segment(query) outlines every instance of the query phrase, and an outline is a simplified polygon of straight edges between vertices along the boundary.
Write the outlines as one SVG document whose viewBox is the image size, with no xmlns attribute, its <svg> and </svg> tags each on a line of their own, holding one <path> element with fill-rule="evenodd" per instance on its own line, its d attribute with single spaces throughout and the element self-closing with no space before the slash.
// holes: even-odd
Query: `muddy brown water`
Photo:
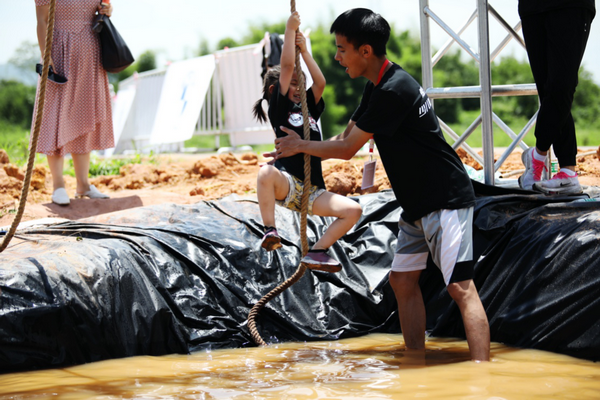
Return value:
<svg viewBox="0 0 600 400">
<path fill-rule="evenodd" d="M 431 338 L 427 342 L 427 350 L 423 355 L 404 352 L 401 335 L 373 334 L 364 337 L 325 342 L 287 343 L 256 348 L 204 351 L 189 355 L 147 356 L 104 361 L 61 369 L 0 375 L 0 399 L 345 399 L 484 399 L 488 400 L 517 399 L 600 399 L 600 364 L 544 351 L 511 348 L 492 342 L 492 361 L 487 363 L 470 362 L 468 348 L 465 341 Z"/>
</svg>

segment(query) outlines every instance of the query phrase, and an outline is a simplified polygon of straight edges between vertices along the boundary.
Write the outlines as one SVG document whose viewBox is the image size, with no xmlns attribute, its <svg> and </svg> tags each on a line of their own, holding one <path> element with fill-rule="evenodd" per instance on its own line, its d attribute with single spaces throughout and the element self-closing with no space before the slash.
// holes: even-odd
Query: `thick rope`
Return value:
<svg viewBox="0 0 600 400">
<path fill-rule="evenodd" d="M 300 279 L 306 271 L 306 266 L 301 262 L 295 273 L 289 278 L 258 301 L 251 310 L 248 317 L 248 327 L 253 338 L 256 344 L 263 346 L 267 345 L 258 332 L 256 326 L 255 319 L 260 310 L 273 298 L 281 293 Z M 311 183 L 310 174 L 311 176 L 310 155 L 304 153 L 304 183 L 301 201 L 301 217 L 300 226 L 302 253 L 302 257 L 306 255 L 309 249 L 307 237 L 307 222 L 309 191 Z M 310 125 L 308 109 L 306 97 L 305 78 L 301 68 L 300 57 L 300 49 L 296 46 L 295 61 L 295 69 L 299 83 L 301 99 L 301 105 L 303 117 L 304 140 L 310 140 Z M 291 0 L 291 14 L 296 11 L 295 0 Z"/>
<path fill-rule="evenodd" d="M 30 141 L 27 169 L 23 183 L 18 210 L 13 221 L 0 246 L 0 252 L 4 251 L 13 237 L 24 213 L 34 164 L 38 139 L 42 121 L 45 99 L 46 85 L 48 77 L 49 65 L 53 39 L 56 0 L 51 0 L 49 10 L 49 16 L 46 36 L 42 75 L 38 95 L 38 103 L 34 127 Z"/>
</svg>

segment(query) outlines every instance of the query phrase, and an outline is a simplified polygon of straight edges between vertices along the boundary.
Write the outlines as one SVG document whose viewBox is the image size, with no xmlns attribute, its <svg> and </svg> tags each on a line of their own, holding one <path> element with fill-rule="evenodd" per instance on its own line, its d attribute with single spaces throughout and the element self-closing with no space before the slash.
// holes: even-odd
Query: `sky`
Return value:
<svg viewBox="0 0 600 400">
<path fill-rule="evenodd" d="M 290 13 L 290 0 L 111 0 L 114 8 L 112 21 L 128 44 L 135 58 L 148 49 L 155 51 L 159 62 L 177 61 L 194 56 L 202 39 L 206 40 L 212 50 L 219 40 L 228 37 L 240 39 L 249 32 L 249 26 L 264 23 L 276 23 L 285 21 Z M 420 37 L 420 9 L 418 0 L 296 0 L 296 9 L 301 15 L 303 30 L 323 24 L 328 27 L 337 15 L 350 8 L 359 7 L 369 8 L 381 14 L 399 31 L 410 30 L 416 37 Z M 35 0 L 0 0 L 0 64 L 6 63 L 14 54 L 16 48 L 25 41 L 37 43 L 36 31 Z M 455 31 L 459 30 L 476 8 L 477 0 L 429 0 L 430 8 Z M 584 67 L 593 74 L 594 81 L 600 85 L 600 23 L 597 18 L 593 23 L 583 63 Z M 518 0 L 489 0 L 490 5 L 513 27 L 519 20 L 517 9 Z M 490 14 L 490 48 L 494 49 L 507 33 Z M 513 40 L 503 51 L 500 57 L 511 55 L 520 60 L 526 60 L 525 50 Z M 441 47 L 449 37 L 431 20 L 431 40 L 436 48 Z M 472 48 L 478 50 L 477 19 L 462 36 Z M 332 46 L 331 53 L 333 58 L 335 50 Z M 458 49 L 458 45 L 454 44 L 452 49 Z"/>
</svg>

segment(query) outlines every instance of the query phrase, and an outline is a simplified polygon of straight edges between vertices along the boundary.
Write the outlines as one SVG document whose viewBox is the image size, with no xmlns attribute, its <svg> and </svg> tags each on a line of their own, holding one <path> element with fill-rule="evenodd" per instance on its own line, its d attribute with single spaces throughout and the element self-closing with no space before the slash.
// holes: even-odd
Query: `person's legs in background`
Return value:
<svg viewBox="0 0 600 400">
<path fill-rule="evenodd" d="M 90 156 L 90 152 L 85 154 L 72 154 L 73 164 L 75 172 L 76 182 L 76 194 L 82 195 L 90 190 L 89 178 Z"/>
<path fill-rule="evenodd" d="M 82 198 L 86 197 L 96 199 L 107 199 L 111 197 L 101 192 L 94 186 L 89 183 L 90 155 L 89 152 L 84 154 L 72 154 L 73 163 L 77 182 L 76 191 L 76 198 Z"/>
<path fill-rule="evenodd" d="M 63 177 L 64 161 L 64 156 L 51 155 L 47 155 L 47 159 L 49 167 L 51 174 L 53 186 L 53 191 L 52 200 L 55 204 L 62 205 L 70 205 L 70 200 L 65 188 L 65 182 Z"/>
<path fill-rule="evenodd" d="M 587 42 L 591 21 L 591 12 L 581 8 L 573 8 L 523 18 L 523 35 L 526 42 L 529 60 L 540 100 L 540 108 L 535 129 L 536 143 L 536 151 L 529 151 L 522 156 L 526 171 L 520 181 L 522 187 L 529 189 L 529 183 L 533 189 L 544 191 L 559 188 L 562 193 L 577 193 L 581 192 L 576 172 L 576 160 L 577 144 L 574 124 L 571 112 L 573 98 L 578 81 L 578 72 Z M 562 170 L 551 180 L 542 182 L 538 174 L 540 170 L 538 163 L 544 161 L 552 145 Z M 570 24 L 563 24 L 566 19 Z"/>
<path fill-rule="evenodd" d="M 110 197 L 96 189 L 94 185 L 90 185 L 89 180 L 90 153 L 85 154 L 72 154 L 73 163 L 77 182 L 76 187 L 76 193 L 75 198 L 81 198 L 86 197 L 98 199 L 105 199 Z M 52 201 L 56 204 L 65 206 L 70 204 L 70 199 L 66 190 L 63 174 L 64 168 L 64 156 L 48 155 L 47 158 L 52 177 L 53 189 Z"/>
<path fill-rule="evenodd" d="M 60 188 L 65 188 L 65 184 L 63 176 L 64 162 L 64 156 L 54 156 L 48 155 L 47 159 L 52 178 L 53 188 L 53 192 Z"/>
<path fill-rule="evenodd" d="M 548 61 L 548 47 L 544 21 L 544 17 L 540 15 L 526 17 L 522 19 L 523 36 L 526 43 L 528 56 L 532 72 L 538 93 L 540 104 L 543 104 L 546 93 L 546 84 L 548 73 L 547 67 Z M 519 179 L 519 184 L 523 189 L 532 190 L 533 184 L 542 180 L 543 175 L 545 168 L 545 161 L 548 148 L 541 150 L 537 146 L 537 142 L 550 142 L 550 139 L 545 139 L 546 131 L 539 129 L 540 116 L 541 110 L 538 114 L 535 133 L 536 139 L 536 145 L 531 148 L 524 151 L 522 155 L 522 161 L 525 167 L 525 171 Z"/>
</svg>

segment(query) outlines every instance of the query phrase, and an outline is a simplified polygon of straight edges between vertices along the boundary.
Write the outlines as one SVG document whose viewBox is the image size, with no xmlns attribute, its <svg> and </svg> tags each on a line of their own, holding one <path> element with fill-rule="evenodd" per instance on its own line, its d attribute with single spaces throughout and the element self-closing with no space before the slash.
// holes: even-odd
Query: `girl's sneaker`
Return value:
<svg viewBox="0 0 600 400">
<path fill-rule="evenodd" d="M 566 173 L 561 171 L 556 174 L 551 179 L 535 183 L 533 186 L 534 190 L 547 194 L 578 194 L 582 193 L 582 188 L 579 182 L 577 174 L 570 176 Z"/>
<path fill-rule="evenodd" d="M 275 228 L 268 228 L 264 235 L 261 243 L 261 247 L 268 251 L 272 251 L 282 247 L 281 240 L 280 236 Z"/>
<path fill-rule="evenodd" d="M 311 250 L 302 258 L 301 263 L 304 263 L 309 269 L 336 273 L 334 272 L 339 272 L 342 268 L 341 264 L 336 260 L 328 255 L 326 249 L 319 249 L 315 250 Z"/>
</svg>

